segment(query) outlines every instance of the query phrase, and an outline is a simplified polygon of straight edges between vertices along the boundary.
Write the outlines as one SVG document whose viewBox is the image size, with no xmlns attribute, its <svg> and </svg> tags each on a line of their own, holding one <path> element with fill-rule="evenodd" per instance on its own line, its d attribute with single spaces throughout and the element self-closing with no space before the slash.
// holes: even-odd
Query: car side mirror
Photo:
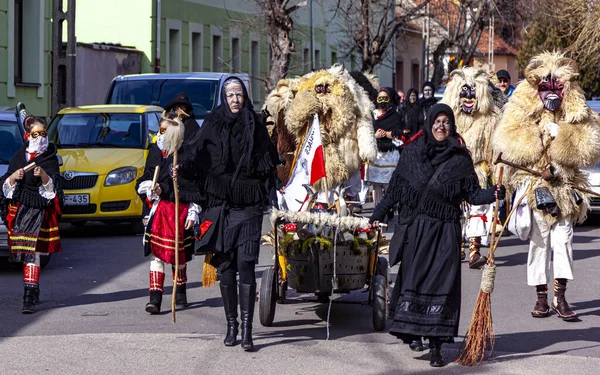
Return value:
<svg viewBox="0 0 600 375">
<path fill-rule="evenodd" d="M 59 155 L 57 153 L 56 157 L 57 155 L 58 163 L 59 167 L 63 166 L 64 162 L 63 163 L 63 158 Z"/>
</svg>

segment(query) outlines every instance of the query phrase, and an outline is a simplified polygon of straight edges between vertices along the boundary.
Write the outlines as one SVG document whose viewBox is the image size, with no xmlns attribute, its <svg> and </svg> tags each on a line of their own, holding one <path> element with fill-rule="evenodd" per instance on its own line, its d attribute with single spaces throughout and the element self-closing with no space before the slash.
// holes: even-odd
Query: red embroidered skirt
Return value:
<svg viewBox="0 0 600 375">
<path fill-rule="evenodd" d="M 175 203 L 170 201 L 160 200 L 154 214 L 150 219 L 147 226 L 144 241 L 145 251 L 146 255 L 152 254 L 164 262 L 171 264 L 175 264 L 175 227 L 174 223 L 175 211 Z M 192 256 L 194 239 L 192 232 L 184 229 L 188 211 L 188 203 L 179 203 L 179 264 L 183 264 L 191 260 Z"/>
<path fill-rule="evenodd" d="M 33 261 L 35 252 L 44 253 L 54 253 L 62 250 L 58 225 L 58 217 L 60 210 L 58 203 L 58 199 L 54 198 L 54 205 L 45 209 L 31 208 L 19 202 L 17 205 L 9 204 L 7 217 L 8 241 L 11 254 L 12 261 Z"/>
</svg>

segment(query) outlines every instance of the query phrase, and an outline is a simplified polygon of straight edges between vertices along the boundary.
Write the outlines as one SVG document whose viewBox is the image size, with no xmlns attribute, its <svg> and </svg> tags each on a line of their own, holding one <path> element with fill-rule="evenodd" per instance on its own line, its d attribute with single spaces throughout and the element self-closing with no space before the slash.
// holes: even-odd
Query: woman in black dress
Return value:
<svg viewBox="0 0 600 375">
<path fill-rule="evenodd" d="M 460 247 L 461 243 L 461 202 L 465 200 L 472 204 L 489 204 L 497 198 L 503 199 L 505 194 L 504 187 L 500 186 L 485 190 L 480 187 L 469 152 L 463 145 L 456 129 L 452 109 L 444 104 L 436 104 L 429 111 L 426 124 L 419 137 L 404 148 L 397 167 L 391 180 L 385 197 L 375 209 L 370 221 L 376 225 L 395 204 L 399 204 L 399 217 L 390 246 L 390 264 L 401 263 L 392 298 L 395 310 L 391 333 L 410 345 L 411 350 L 423 351 L 421 337 L 428 337 L 431 350 L 430 364 L 436 368 L 444 365 L 441 349 L 442 342 L 451 343 L 457 335 L 460 315 L 461 289 Z M 400 244 L 404 245 L 400 252 Z"/>
<path fill-rule="evenodd" d="M 236 345 L 238 329 L 237 313 L 238 297 L 236 274 L 239 274 L 239 300 L 241 316 L 241 345 L 244 350 L 250 351 L 254 349 L 252 338 L 252 324 L 256 294 L 255 266 L 258 260 L 264 208 L 268 193 L 274 186 L 275 166 L 279 161 L 278 155 L 270 140 L 266 127 L 261 116 L 255 113 L 245 86 L 238 77 L 231 77 L 224 82 L 220 105 L 206 118 L 196 140 L 196 154 L 194 168 L 202 196 L 200 204 L 203 211 L 225 204 L 224 227 L 222 239 L 223 249 L 216 249 L 211 262 L 220 272 L 220 286 L 227 323 L 227 332 L 224 342 L 226 346 Z"/>
</svg>

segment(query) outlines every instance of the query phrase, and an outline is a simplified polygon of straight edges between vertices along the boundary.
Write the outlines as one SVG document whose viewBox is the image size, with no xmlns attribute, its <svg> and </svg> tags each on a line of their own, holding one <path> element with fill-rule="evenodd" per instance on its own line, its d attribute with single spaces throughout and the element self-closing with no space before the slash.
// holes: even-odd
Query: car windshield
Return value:
<svg viewBox="0 0 600 375">
<path fill-rule="evenodd" d="M 57 144 L 58 148 L 81 147 L 112 147 L 135 148 L 142 148 L 143 143 L 142 132 L 142 115 L 130 113 L 86 113 L 84 114 L 66 114 L 57 116 L 52 122 L 49 128 L 49 136 L 51 141 Z"/>
<path fill-rule="evenodd" d="M 22 136 L 19 130 L 17 122 L 13 122 L 0 120 L 0 164 L 8 164 L 14 155 L 19 149 L 23 143 Z"/>
<path fill-rule="evenodd" d="M 116 81 L 107 104 L 132 104 L 155 105 L 163 107 L 180 92 L 185 92 L 193 106 L 194 115 L 196 119 L 204 119 L 212 110 L 216 105 L 216 98 L 219 81 L 217 80 L 181 79 L 150 79 L 146 80 L 128 80 Z"/>
</svg>

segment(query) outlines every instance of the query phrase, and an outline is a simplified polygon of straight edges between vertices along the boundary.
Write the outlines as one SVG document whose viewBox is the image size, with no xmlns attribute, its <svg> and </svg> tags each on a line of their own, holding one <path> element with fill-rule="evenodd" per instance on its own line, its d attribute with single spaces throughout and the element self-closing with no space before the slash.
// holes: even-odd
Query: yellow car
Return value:
<svg viewBox="0 0 600 375">
<path fill-rule="evenodd" d="M 159 122 L 163 109 L 157 106 L 135 105 L 94 105 L 69 108 L 60 110 L 49 126 L 49 139 L 57 145 L 59 154 L 64 162 L 60 172 L 63 177 L 64 199 L 62 220 L 75 224 L 83 224 L 89 220 L 106 222 L 125 221 L 139 223 L 142 215 L 143 203 L 135 192 L 136 179 L 142 175 L 150 144 L 159 127 Z"/>
</svg>

